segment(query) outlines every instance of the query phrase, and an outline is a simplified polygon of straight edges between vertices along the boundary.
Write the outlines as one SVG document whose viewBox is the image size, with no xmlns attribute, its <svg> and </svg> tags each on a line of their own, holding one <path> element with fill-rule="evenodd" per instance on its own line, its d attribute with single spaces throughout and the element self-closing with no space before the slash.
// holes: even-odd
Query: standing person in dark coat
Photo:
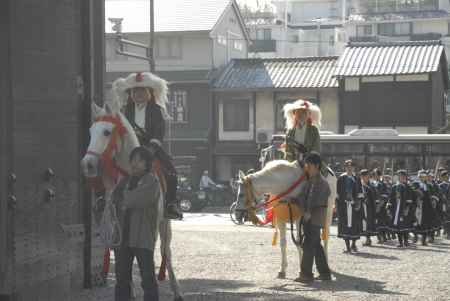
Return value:
<svg viewBox="0 0 450 301">
<path fill-rule="evenodd" d="M 360 239 L 361 229 L 361 218 L 360 214 L 361 202 L 356 197 L 356 177 L 353 171 L 353 164 L 352 160 L 347 160 L 345 163 L 346 172 L 340 176 L 337 182 L 337 198 L 338 222 L 338 237 L 344 239 L 346 246 L 345 253 L 357 252 L 356 241 Z M 352 243 L 350 247 L 350 239 Z"/>
<path fill-rule="evenodd" d="M 182 219 L 182 214 L 178 207 L 178 203 L 176 195 L 178 182 L 177 177 L 177 173 L 171 157 L 167 154 L 163 148 L 163 142 L 165 134 L 165 121 L 170 118 L 167 112 L 167 95 L 168 93 L 167 82 L 154 74 L 146 72 L 131 73 L 128 77 L 118 79 L 113 83 L 112 88 L 114 102 L 120 106 L 129 122 L 133 127 L 141 145 L 149 148 L 160 164 L 161 170 L 166 182 L 167 190 L 165 197 L 166 206 L 165 211 L 165 217 L 175 219 Z"/>
<path fill-rule="evenodd" d="M 390 198 L 392 217 L 391 227 L 392 231 L 397 234 L 400 248 L 409 245 L 408 239 L 409 233 L 413 231 L 414 213 L 414 193 L 408 182 L 406 169 L 398 171 L 399 179 L 399 183 L 393 186 Z"/>
<path fill-rule="evenodd" d="M 415 224 L 415 234 L 422 234 L 422 245 L 427 245 L 427 235 L 432 231 L 433 227 L 433 210 L 430 190 L 426 182 L 427 180 L 427 176 L 426 171 L 422 170 L 418 172 L 419 180 L 413 183 L 414 188 L 416 193 L 416 201 Z"/>
<path fill-rule="evenodd" d="M 390 221 L 388 208 L 387 207 L 390 193 L 390 189 L 383 176 L 381 170 L 375 169 L 376 178 L 375 191 L 376 189 L 375 211 L 376 227 L 378 242 L 380 244 L 385 243 L 387 239 L 387 233 L 389 230 L 389 225 Z"/>
<path fill-rule="evenodd" d="M 449 176 L 448 171 L 444 170 L 442 170 L 440 175 L 441 179 L 441 182 L 439 186 L 441 194 L 441 201 L 442 221 L 444 230 L 444 234 L 448 235 L 447 236 L 447 239 L 450 239 L 450 189 Z"/>
<path fill-rule="evenodd" d="M 371 236 L 375 236 L 378 232 L 376 231 L 375 204 L 376 193 L 374 187 L 370 183 L 369 172 L 366 168 L 360 171 L 360 176 L 356 183 L 356 191 L 357 197 L 361 203 L 362 229 L 361 235 L 366 237 L 366 242 L 362 245 L 367 246 L 372 246 Z"/>
<path fill-rule="evenodd" d="M 312 273 L 313 264 L 315 261 L 319 274 L 318 280 L 331 280 L 331 273 L 327 261 L 323 247 L 321 244 L 320 231 L 325 227 L 328 202 L 328 199 L 331 193 L 330 187 L 326 179 L 320 173 L 322 162 L 320 156 L 317 152 L 312 152 L 306 156 L 304 169 L 307 179 L 305 184 L 296 201 L 305 212 L 303 217 L 305 238 L 303 248 L 303 253 L 300 276 L 296 281 L 307 283 L 314 281 L 313 271 Z"/>
<path fill-rule="evenodd" d="M 432 172 L 428 170 L 427 179 L 427 185 L 430 192 L 431 204 L 433 209 L 432 212 L 432 229 L 428 234 L 430 243 L 433 243 L 435 238 L 435 232 L 440 233 L 441 228 L 442 224 L 440 206 L 441 208 L 441 195 L 439 187 L 435 178 Z"/>
</svg>

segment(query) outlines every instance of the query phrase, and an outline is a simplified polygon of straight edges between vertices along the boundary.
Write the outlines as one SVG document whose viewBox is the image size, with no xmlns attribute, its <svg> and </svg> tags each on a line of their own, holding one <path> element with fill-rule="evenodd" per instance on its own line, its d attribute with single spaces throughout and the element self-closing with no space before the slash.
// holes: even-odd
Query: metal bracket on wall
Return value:
<svg viewBox="0 0 450 301">
<path fill-rule="evenodd" d="M 9 193 L 8 198 L 8 208 L 12 210 L 16 208 L 17 200 L 15 194 L 15 184 L 17 180 L 17 178 L 15 174 L 13 173 L 11 173 L 8 178 L 8 189 Z"/>
<path fill-rule="evenodd" d="M 54 200 L 56 196 L 56 194 L 52 184 L 53 178 L 54 180 L 55 175 L 54 171 L 50 168 L 47 168 L 42 177 L 43 181 L 45 182 L 46 188 L 44 189 L 43 196 L 42 195 L 44 203 L 45 202 L 49 202 Z"/>
</svg>

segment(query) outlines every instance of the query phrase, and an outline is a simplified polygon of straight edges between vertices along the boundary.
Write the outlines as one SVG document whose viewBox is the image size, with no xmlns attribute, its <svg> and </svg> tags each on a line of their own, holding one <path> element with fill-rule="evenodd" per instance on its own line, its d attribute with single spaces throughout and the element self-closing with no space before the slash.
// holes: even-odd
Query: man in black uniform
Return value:
<svg viewBox="0 0 450 301">
<path fill-rule="evenodd" d="M 406 169 L 398 171 L 399 183 L 393 186 L 389 202 L 390 200 L 391 205 L 390 209 L 392 213 L 391 231 L 397 234 L 400 248 L 409 245 L 408 239 L 409 237 L 409 232 L 413 231 L 414 211 L 414 193 L 408 182 Z"/>
<path fill-rule="evenodd" d="M 440 173 L 441 182 L 439 186 L 441 194 L 441 201 L 442 221 L 444 230 L 444 234 L 448 235 L 447 236 L 447 239 L 450 239 L 450 189 L 449 176 L 448 171 L 444 170 Z"/>
<path fill-rule="evenodd" d="M 360 177 L 356 183 L 356 189 L 357 197 L 361 203 L 362 229 L 362 236 L 366 236 L 366 242 L 362 245 L 367 246 L 372 246 L 371 236 L 375 236 L 379 233 L 376 231 L 375 204 L 376 193 L 374 187 L 370 184 L 369 179 L 369 172 L 366 168 L 360 171 Z"/>
<path fill-rule="evenodd" d="M 379 245 L 387 241 L 387 233 L 389 230 L 389 224 L 390 220 L 387 207 L 389 197 L 390 193 L 390 189 L 380 169 L 375 169 L 376 179 L 375 185 L 376 191 L 376 198 L 375 202 L 376 208 L 375 212 L 376 224 L 376 230 L 378 233 L 377 237 Z"/>
<path fill-rule="evenodd" d="M 361 229 L 361 217 L 360 212 L 361 204 L 360 200 L 356 197 L 356 177 L 353 171 L 353 164 L 352 160 L 345 160 L 345 166 L 346 172 L 340 176 L 337 182 L 337 199 L 338 221 L 338 237 L 344 239 L 346 246 L 345 253 L 357 252 L 356 241 L 360 239 Z M 350 247 L 350 239 L 352 243 Z"/>
<path fill-rule="evenodd" d="M 167 187 L 167 191 L 165 196 L 166 206 L 165 215 L 167 218 L 178 219 L 182 219 L 182 214 L 178 208 L 178 202 L 176 197 L 177 183 L 177 173 L 171 158 L 164 150 L 162 146 L 165 133 L 165 121 L 170 118 L 167 112 L 167 96 L 168 90 L 166 81 L 151 73 L 145 72 L 131 73 L 128 77 L 117 79 L 112 85 L 114 101 L 118 103 L 130 123 L 134 129 L 141 145 L 146 146 L 159 161 L 161 166 L 161 171 L 166 181 Z"/>
<path fill-rule="evenodd" d="M 422 170 L 418 173 L 419 179 L 413 183 L 413 188 L 416 194 L 416 198 L 415 227 L 415 241 L 417 241 L 417 234 L 422 234 L 422 245 L 427 245 L 427 235 L 432 232 L 433 228 L 433 211 L 430 188 L 427 184 L 427 175 L 426 171 Z"/>
</svg>

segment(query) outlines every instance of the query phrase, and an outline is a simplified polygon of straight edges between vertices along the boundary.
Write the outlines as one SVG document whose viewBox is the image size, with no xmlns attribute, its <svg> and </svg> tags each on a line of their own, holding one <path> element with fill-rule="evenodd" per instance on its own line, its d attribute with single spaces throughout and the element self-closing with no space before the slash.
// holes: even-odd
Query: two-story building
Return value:
<svg viewBox="0 0 450 301">
<path fill-rule="evenodd" d="M 211 123 L 210 80 L 215 71 L 233 58 L 246 58 L 249 40 L 241 14 L 235 0 L 199 0 L 193 1 L 173 0 L 155 1 L 155 45 L 154 52 L 156 64 L 156 73 L 169 82 L 170 93 L 169 98 L 172 120 L 167 123 L 166 147 L 173 157 L 180 172 L 189 174 L 195 181 L 204 169 L 209 169 L 209 143 Z M 107 90 L 116 78 L 124 76 L 131 72 L 150 70 L 147 62 L 115 53 L 117 46 L 115 33 L 112 28 L 111 20 L 121 19 L 121 33 L 123 38 L 145 44 L 149 44 L 150 12 L 149 0 L 106 0 L 106 38 Z M 145 55 L 145 51 L 127 45 L 123 50 Z"/>
<path fill-rule="evenodd" d="M 348 0 L 347 7 L 348 19 L 345 25 L 345 31 L 350 41 L 389 41 L 441 40 L 446 49 L 446 53 L 450 54 L 450 2 L 445 0 L 418 0 L 414 1 L 400 0 L 367 0 L 363 1 L 359 0 Z"/>
<path fill-rule="evenodd" d="M 346 133 L 357 128 L 395 128 L 399 132 L 405 134 L 420 134 L 435 133 L 447 125 L 446 110 L 448 99 L 449 82 L 447 61 L 444 47 L 440 41 L 407 41 L 403 42 L 386 42 L 382 43 L 372 42 L 361 43 L 355 42 L 349 44 L 337 63 L 335 75 L 339 83 L 340 99 L 339 110 L 340 114 L 339 133 Z"/>
<path fill-rule="evenodd" d="M 346 40 L 346 36 L 343 31 L 343 24 L 345 21 L 345 1 L 339 0 L 278 0 L 272 2 L 274 7 L 272 19 L 263 18 L 257 13 L 253 14 L 253 18 L 247 19 L 247 24 L 251 36 L 254 41 L 251 51 L 251 56 L 256 57 L 293 57 L 316 56 L 331 56 L 341 54 L 344 48 Z"/>
<path fill-rule="evenodd" d="M 212 153 L 215 175 L 218 180 L 225 181 L 236 175 L 238 170 L 245 170 L 258 167 L 259 150 L 270 143 L 273 134 L 284 133 L 285 122 L 282 110 L 284 104 L 301 98 L 318 104 L 321 108 L 323 116 L 321 130 L 337 132 L 339 124 L 338 107 L 338 82 L 333 78 L 337 57 L 308 57 L 304 58 L 268 59 L 233 59 L 218 76 L 213 85 L 214 117 L 215 123 L 213 153 Z"/>
</svg>

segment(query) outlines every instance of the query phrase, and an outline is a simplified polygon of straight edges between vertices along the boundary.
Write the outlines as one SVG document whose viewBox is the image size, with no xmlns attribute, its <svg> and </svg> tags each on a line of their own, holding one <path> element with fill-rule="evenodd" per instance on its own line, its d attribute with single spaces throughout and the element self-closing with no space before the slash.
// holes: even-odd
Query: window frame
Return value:
<svg viewBox="0 0 450 301">
<path fill-rule="evenodd" d="M 189 92 L 185 89 L 170 89 L 169 92 L 169 111 L 172 118 L 171 122 L 175 124 L 185 124 L 189 123 L 189 111 L 188 98 Z M 185 119 L 180 121 L 176 118 L 177 114 L 176 110 L 177 106 L 175 106 L 175 96 L 178 92 L 184 95 L 184 100 L 183 98 L 185 112 L 184 113 Z"/>
<path fill-rule="evenodd" d="M 161 59 L 182 59 L 183 55 L 182 48 L 183 43 L 182 42 L 182 37 L 181 37 L 162 36 L 164 37 L 159 37 L 156 39 L 155 52 L 155 57 Z M 167 54 L 160 53 L 165 51 L 161 51 L 162 40 L 163 41 L 165 41 L 168 50 Z M 178 48 L 178 53 L 175 53 L 176 48 Z"/>
</svg>

